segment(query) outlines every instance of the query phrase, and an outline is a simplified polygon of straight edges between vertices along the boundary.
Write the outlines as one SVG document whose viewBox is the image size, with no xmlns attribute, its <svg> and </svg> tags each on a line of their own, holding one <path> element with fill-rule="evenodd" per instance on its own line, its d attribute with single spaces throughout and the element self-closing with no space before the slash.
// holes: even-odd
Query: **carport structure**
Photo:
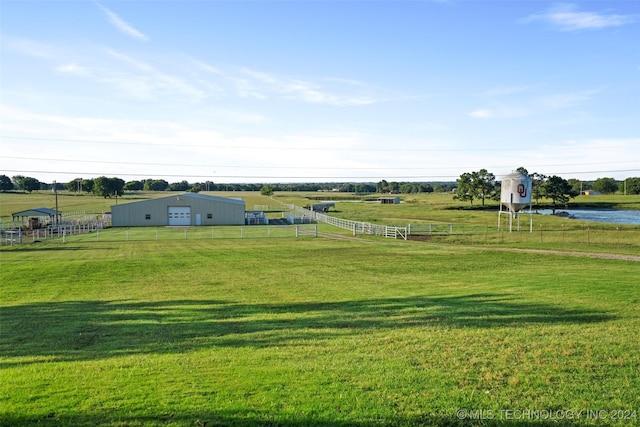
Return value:
<svg viewBox="0 0 640 427">
<path fill-rule="evenodd" d="M 18 212 L 12 214 L 13 223 L 25 224 L 25 217 L 28 222 L 28 228 L 31 229 L 41 228 L 42 226 L 54 223 L 59 222 L 62 212 L 54 209 L 41 207 L 39 208 L 34 208 Z"/>
</svg>

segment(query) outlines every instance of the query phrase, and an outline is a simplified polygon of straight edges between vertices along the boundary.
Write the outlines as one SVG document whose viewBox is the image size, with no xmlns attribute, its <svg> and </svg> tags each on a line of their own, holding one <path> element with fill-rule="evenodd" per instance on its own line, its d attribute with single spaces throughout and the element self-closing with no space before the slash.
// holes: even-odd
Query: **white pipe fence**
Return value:
<svg viewBox="0 0 640 427">
<path fill-rule="evenodd" d="M 308 217 L 316 221 L 323 222 L 336 227 L 352 231 L 353 235 L 373 235 L 390 238 L 407 240 L 408 232 L 408 227 L 391 226 L 348 220 L 327 215 L 323 213 L 313 211 L 300 207 L 294 206 L 296 212 L 301 213 L 304 217 Z"/>
<path fill-rule="evenodd" d="M 296 238 L 305 236 L 318 237 L 318 224 L 251 226 L 228 226 L 175 228 L 167 227 L 149 227 L 111 228 L 106 230 L 102 223 L 93 223 L 78 225 L 59 225 L 27 232 L 19 229 L 14 231 L 3 231 L 0 246 L 11 246 L 31 242 L 42 241 L 48 239 L 62 239 L 63 243 L 72 242 L 136 241 L 226 239 L 287 238 Z"/>
</svg>

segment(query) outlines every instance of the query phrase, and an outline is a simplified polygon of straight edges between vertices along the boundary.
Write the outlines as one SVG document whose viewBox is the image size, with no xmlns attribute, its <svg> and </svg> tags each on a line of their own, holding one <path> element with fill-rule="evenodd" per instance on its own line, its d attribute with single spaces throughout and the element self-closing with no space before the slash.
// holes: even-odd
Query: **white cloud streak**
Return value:
<svg viewBox="0 0 640 427">
<path fill-rule="evenodd" d="M 534 14 L 521 20 L 520 23 L 527 23 L 539 21 L 547 23 L 558 30 L 567 32 L 585 30 L 599 30 L 607 28 L 617 27 L 636 22 L 639 17 L 630 15 L 607 14 L 594 12 L 579 11 L 575 5 L 566 3 L 555 6 L 540 14 Z"/>
<path fill-rule="evenodd" d="M 148 36 L 136 29 L 132 26 L 126 22 L 116 14 L 107 8 L 99 4 L 96 5 L 104 12 L 107 17 L 108 21 L 122 33 L 140 41 L 145 41 L 145 42 L 149 40 Z"/>
<path fill-rule="evenodd" d="M 601 91 L 595 89 L 593 90 L 589 90 L 567 93 L 559 93 L 542 96 L 537 99 L 537 103 L 544 108 L 554 110 L 568 108 L 584 103 Z"/>
<path fill-rule="evenodd" d="M 491 108 L 479 108 L 473 111 L 468 114 L 471 118 L 478 119 L 499 119 L 518 118 L 525 117 L 531 114 L 530 110 L 523 108 L 507 106 L 498 106 Z"/>
<path fill-rule="evenodd" d="M 340 106 L 352 105 L 352 106 L 373 104 L 380 101 L 368 96 L 346 95 L 340 95 L 326 91 L 318 84 L 298 79 L 288 79 L 282 78 L 266 73 L 243 67 L 240 71 L 243 75 L 249 78 L 254 84 L 263 85 L 265 90 L 287 99 L 296 100 L 316 104 L 322 104 Z"/>
<path fill-rule="evenodd" d="M 575 107 L 588 101 L 603 90 L 601 88 L 581 91 L 552 93 L 536 96 L 531 99 L 524 101 L 519 101 L 527 107 L 521 107 L 495 102 L 490 103 L 488 107 L 480 107 L 468 113 L 468 116 L 475 119 L 519 118 L 541 113 L 547 111 L 560 110 Z M 489 91 L 483 95 L 491 98 L 496 95 L 496 91 Z M 508 89 L 504 91 L 498 91 L 497 95 L 506 96 L 510 93 Z M 512 93 L 517 95 L 517 90 Z"/>
</svg>

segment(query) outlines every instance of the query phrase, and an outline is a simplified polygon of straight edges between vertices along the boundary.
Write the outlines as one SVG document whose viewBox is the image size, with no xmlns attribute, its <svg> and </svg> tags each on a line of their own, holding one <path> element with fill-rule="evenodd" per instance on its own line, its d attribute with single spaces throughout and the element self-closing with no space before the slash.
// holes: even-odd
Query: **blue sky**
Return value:
<svg viewBox="0 0 640 427">
<path fill-rule="evenodd" d="M 463 173 L 486 168 L 499 178 L 521 165 L 533 172 L 586 180 L 640 176 L 640 1 L 403 1 L 365 0 L 207 1 L 0 1 L 0 30 L 0 174 L 33 176 L 43 181 L 67 182 L 77 177 L 117 176 L 127 180 L 150 178 L 213 182 L 453 181 Z"/>
</svg>

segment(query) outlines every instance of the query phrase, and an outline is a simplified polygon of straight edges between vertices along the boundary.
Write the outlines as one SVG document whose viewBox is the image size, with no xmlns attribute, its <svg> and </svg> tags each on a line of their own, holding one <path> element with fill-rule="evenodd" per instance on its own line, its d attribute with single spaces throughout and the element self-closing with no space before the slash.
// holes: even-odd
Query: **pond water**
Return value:
<svg viewBox="0 0 640 427">
<path fill-rule="evenodd" d="M 564 216 L 571 218 L 587 221 L 623 224 L 640 225 L 640 210 L 609 210 L 587 209 L 556 209 L 556 215 Z M 550 209 L 537 210 L 539 214 L 552 215 L 552 210 Z"/>
</svg>

